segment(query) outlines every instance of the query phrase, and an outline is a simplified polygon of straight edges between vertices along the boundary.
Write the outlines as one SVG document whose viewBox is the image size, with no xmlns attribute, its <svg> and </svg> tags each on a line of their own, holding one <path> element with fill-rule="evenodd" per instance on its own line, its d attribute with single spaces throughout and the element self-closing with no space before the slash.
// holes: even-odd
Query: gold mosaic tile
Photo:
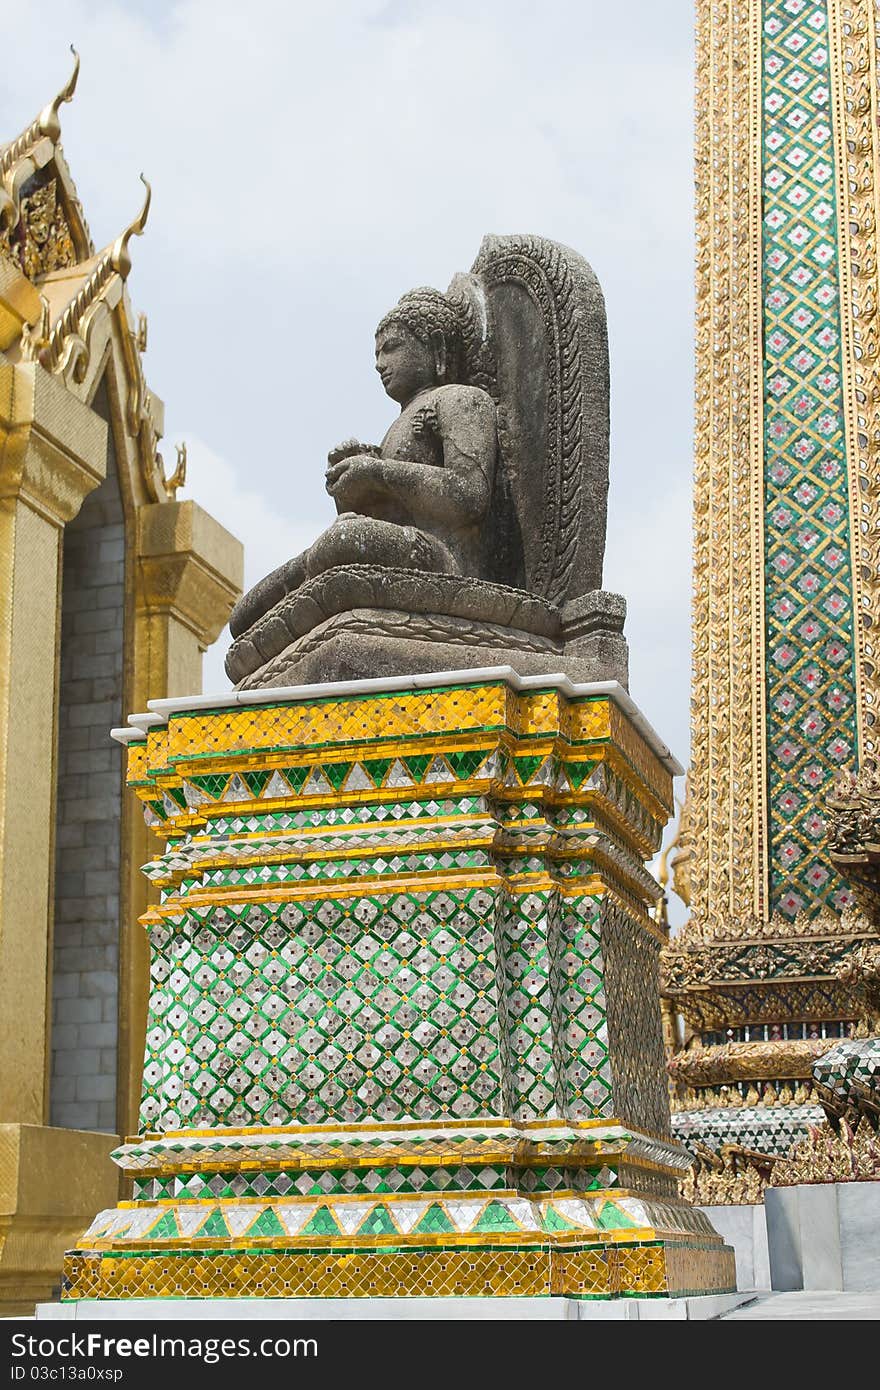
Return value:
<svg viewBox="0 0 880 1390">
<path fill-rule="evenodd" d="M 613 745 L 621 749 L 632 766 L 640 775 L 662 805 L 670 812 L 673 805 L 673 784 L 671 775 L 645 741 L 640 736 L 630 721 L 617 705 L 609 701 L 607 705 L 610 726 L 609 735 Z"/>
<path fill-rule="evenodd" d="M 500 684 L 473 688 L 452 688 L 436 691 L 401 692 L 379 697 L 360 696 L 322 701 L 297 701 L 278 706 L 239 707 L 214 713 L 173 716 L 169 728 L 167 754 L 171 759 L 263 748 L 310 746 L 389 739 L 400 740 L 423 735 L 502 727 L 505 721 L 506 687 Z"/>
<path fill-rule="evenodd" d="M 555 691 L 527 693 L 514 696 L 513 717 L 516 721 L 512 726 L 521 736 L 533 738 L 542 736 L 555 737 L 563 732 L 562 725 L 568 702 Z"/>
<path fill-rule="evenodd" d="M 615 1279 L 617 1291 L 623 1293 L 660 1294 L 668 1292 L 668 1286 L 664 1248 L 658 1245 L 648 1245 L 634 1248 L 623 1246 L 616 1247 L 613 1252 L 616 1266 Z"/>
<path fill-rule="evenodd" d="M 680 1296 L 707 1293 L 726 1292 L 736 1288 L 736 1276 L 733 1250 L 729 1246 L 692 1244 L 683 1243 L 669 1243 L 665 1248 L 668 1288 L 671 1295 Z"/>
<path fill-rule="evenodd" d="M 655 1243 L 627 1247 L 621 1245 L 575 1249 L 427 1249 L 419 1251 L 382 1250 L 336 1254 L 323 1251 L 280 1251 L 117 1257 L 86 1254 L 66 1257 L 64 1300 L 130 1298 L 496 1296 L 519 1297 L 556 1295 L 602 1297 L 675 1295 L 729 1291 L 736 1285 L 732 1250 Z"/>
<path fill-rule="evenodd" d="M 418 1253 L 385 1252 L 346 1254 L 308 1253 L 216 1254 L 183 1258 L 67 1258 L 63 1299 L 274 1297 L 539 1296 L 550 1293 L 550 1256 L 548 1250 L 472 1250 L 428 1250 Z"/>
<path fill-rule="evenodd" d="M 127 781 L 132 784 L 146 780 L 149 767 L 153 765 L 151 761 L 151 750 L 149 741 L 138 741 L 128 743 L 127 752 Z"/>
</svg>

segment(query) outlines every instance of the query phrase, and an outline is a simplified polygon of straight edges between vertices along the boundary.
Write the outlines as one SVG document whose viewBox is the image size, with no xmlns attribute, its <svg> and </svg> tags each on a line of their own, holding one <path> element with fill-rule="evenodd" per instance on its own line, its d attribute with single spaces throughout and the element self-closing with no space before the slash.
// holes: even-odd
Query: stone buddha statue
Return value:
<svg viewBox="0 0 880 1390">
<path fill-rule="evenodd" d="M 387 395 L 400 405 L 400 413 L 378 447 L 350 440 L 330 451 L 325 483 L 339 515 L 307 551 L 282 565 L 241 599 L 229 619 L 233 638 L 241 635 L 289 593 L 330 568 L 366 562 L 405 570 L 479 576 L 486 567 L 484 522 L 492 500 L 497 456 L 496 406 L 488 392 L 472 382 L 481 376 L 477 349 L 467 341 L 467 316 L 461 301 L 428 287 L 411 291 L 383 318 L 376 331 L 376 367 Z"/>
<path fill-rule="evenodd" d="M 378 447 L 350 440 L 330 451 L 325 478 L 338 517 L 307 550 L 285 563 L 245 594 L 232 613 L 227 673 L 242 689 L 511 664 L 522 674 L 564 671 L 577 680 L 626 679 L 623 600 L 600 590 L 608 478 L 608 388 L 607 337 L 602 293 L 590 267 L 574 252 L 541 237 L 487 237 L 469 274 L 457 275 L 446 293 L 424 287 L 406 293 L 380 323 L 375 338 L 376 370 L 400 412 Z"/>
</svg>

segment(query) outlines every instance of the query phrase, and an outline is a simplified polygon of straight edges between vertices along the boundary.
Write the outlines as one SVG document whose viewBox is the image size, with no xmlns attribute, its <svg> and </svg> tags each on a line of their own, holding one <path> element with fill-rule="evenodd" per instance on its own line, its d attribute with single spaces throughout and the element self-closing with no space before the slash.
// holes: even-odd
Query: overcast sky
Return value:
<svg viewBox="0 0 880 1390">
<path fill-rule="evenodd" d="M 394 413 L 372 368 L 372 329 L 401 292 L 419 283 L 445 287 L 455 270 L 469 268 L 484 233 L 534 232 L 567 243 L 587 257 L 604 287 L 609 320 L 612 391 L 611 492 L 605 586 L 627 596 L 632 696 L 683 762 L 688 748 L 692 397 L 692 8 L 689 0 L 631 0 L 625 8 L 600 0 L 186 0 L 177 3 L 47 0 L 10 7 L 4 17 L 4 85 L 0 97 L 0 140 L 17 135 L 68 77 L 72 41 L 82 56 L 76 100 L 62 109 L 63 143 L 97 247 L 112 240 L 140 206 L 139 170 L 153 182 L 153 204 L 146 236 L 132 244 L 131 301 L 149 316 L 148 382 L 166 402 L 165 460 L 173 466 L 175 440 L 188 442 L 190 495 L 243 540 L 248 584 L 310 542 L 335 514 L 322 482 L 327 448 L 347 436 L 379 440 Z M 205 662 L 205 690 L 226 690 L 221 641 Z"/>
</svg>

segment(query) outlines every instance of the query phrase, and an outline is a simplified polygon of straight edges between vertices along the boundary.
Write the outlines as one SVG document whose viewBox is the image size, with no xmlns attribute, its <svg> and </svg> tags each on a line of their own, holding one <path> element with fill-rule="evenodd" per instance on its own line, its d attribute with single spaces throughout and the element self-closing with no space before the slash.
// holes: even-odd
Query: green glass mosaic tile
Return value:
<svg viewBox="0 0 880 1390">
<path fill-rule="evenodd" d="M 228 1237 L 229 1232 L 219 1212 L 214 1211 L 208 1217 L 206 1221 L 201 1227 L 199 1233 L 201 1238 L 215 1238 L 220 1239 Z"/>
<path fill-rule="evenodd" d="M 454 1232 L 454 1227 L 440 1205 L 434 1204 L 428 1210 L 414 1228 L 416 1234 L 446 1234 Z"/>
<path fill-rule="evenodd" d="M 467 780 L 472 776 L 486 759 L 487 749 L 468 750 L 447 752 L 446 759 L 458 780 Z"/>
<path fill-rule="evenodd" d="M 405 765 L 415 783 L 420 783 L 424 780 L 424 775 L 431 760 L 430 755 L 408 755 L 405 761 Z"/>
<path fill-rule="evenodd" d="M 380 1235 L 385 1234 L 397 1234 L 396 1228 L 387 1210 L 383 1208 L 379 1208 L 371 1214 L 358 1230 L 358 1234 Z"/>
<path fill-rule="evenodd" d="M 544 760 L 541 755 L 536 756 L 532 755 L 523 757 L 516 757 L 513 761 L 520 781 L 524 786 L 531 781 L 532 777 Z"/>
<path fill-rule="evenodd" d="M 270 770 L 259 770 L 257 771 L 245 771 L 242 775 L 247 786 L 254 797 L 259 797 L 263 792 L 272 775 Z"/>
<path fill-rule="evenodd" d="M 320 1236 L 341 1235 L 342 1233 L 332 1214 L 326 1207 L 321 1207 L 303 1228 L 302 1234 Z"/>
<path fill-rule="evenodd" d="M 597 901 L 561 902 L 548 892 L 517 895 L 470 889 L 274 904 L 228 904 L 184 914 L 176 926 L 151 927 L 153 991 L 147 1039 L 143 1125 L 319 1123 L 331 1118 L 436 1118 L 506 1112 L 525 1119 L 553 1113 L 589 1118 L 609 1112 L 611 1085 L 604 1021 Z M 511 981 L 504 1025 L 497 1009 L 498 932 L 501 967 Z"/>
<path fill-rule="evenodd" d="M 228 774 L 194 776 L 189 779 L 195 786 L 212 798 L 217 799 L 221 798 L 229 780 Z"/>
<path fill-rule="evenodd" d="M 852 899 L 826 855 L 824 823 L 817 809 L 840 766 L 851 762 L 856 752 L 854 643 L 848 467 L 844 429 L 840 345 L 840 277 L 826 0 L 763 0 L 763 253 L 765 597 L 767 665 L 767 771 L 770 814 L 770 906 L 793 918 L 800 909 L 844 908 Z"/>
<path fill-rule="evenodd" d="M 281 1237 L 285 1235 L 285 1231 L 274 1212 L 270 1208 L 261 1213 L 261 1214 L 252 1226 L 248 1228 L 248 1236 L 270 1238 Z"/>
<path fill-rule="evenodd" d="M 163 1215 L 155 1226 L 151 1230 L 152 1236 L 156 1239 L 174 1239 L 179 1237 L 180 1233 L 173 1213 L 169 1212 Z M 224 1235 L 228 1233 L 224 1229 Z"/>
<path fill-rule="evenodd" d="M 489 1203 L 472 1230 L 476 1232 L 497 1231 L 517 1231 L 520 1227 L 507 1210 L 501 1203 L 495 1201 Z"/>
<path fill-rule="evenodd" d="M 606 1203 L 599 1212 L 598 1223 L 601 1229 L 607 1230 L 632 1228 L 636 1223 L 623 1212 L 611 1203 Z"/>
</svg>

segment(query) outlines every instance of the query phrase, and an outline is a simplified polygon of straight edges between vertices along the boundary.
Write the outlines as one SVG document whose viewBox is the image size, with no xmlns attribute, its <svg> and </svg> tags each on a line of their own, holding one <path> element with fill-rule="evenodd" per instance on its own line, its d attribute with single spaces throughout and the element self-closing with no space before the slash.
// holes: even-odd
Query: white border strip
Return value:
<svg viewBox="0 0 880 1390">
<path fill-rule="evenodd" d="M 147 703 L 150 713 L 129 715 L 129 728 L 111 729 L 110 737 L 123 744 L 146 738 L 147 730 L 166 723 L 172 714 L 201 710 L 256 706 L 330 697 L 418 690 L 444 685 L 470 685 L 500 680 L 516 691 L 555 688 L 570 698 L 605 694 L 620 708 L 672 776 L 683 776 L 684 769 L 621 685 L 615 681 L 574 683 L 563 673 L 520 677 L 509 665 L 445 672 L 270 688 L 250 691 L 230 691 L 220 694 L 152 700 Z"/>
</svg>

